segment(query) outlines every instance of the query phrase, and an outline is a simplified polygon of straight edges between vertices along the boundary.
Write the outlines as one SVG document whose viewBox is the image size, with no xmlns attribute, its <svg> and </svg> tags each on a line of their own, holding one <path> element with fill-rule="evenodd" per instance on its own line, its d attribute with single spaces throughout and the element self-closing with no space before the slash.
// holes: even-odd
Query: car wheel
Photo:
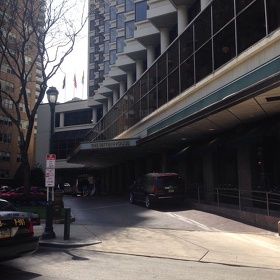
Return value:
<svg viewBox="0 0 280 280">
<path fill-rule="evenodd" d="M 135 201 L 134 197 L 132 193 L 130 193 L 129 199 L 131 204 L 134 204 L 135 202 Z"/>
<path fill-rule="evenodd" d="M 149 196 L 146 196 L 145 200 L 145 204 L 146 208 L 150 209 L 151 207 L 152 209 L 152 204 L 150 199 Z"/>
</svg>

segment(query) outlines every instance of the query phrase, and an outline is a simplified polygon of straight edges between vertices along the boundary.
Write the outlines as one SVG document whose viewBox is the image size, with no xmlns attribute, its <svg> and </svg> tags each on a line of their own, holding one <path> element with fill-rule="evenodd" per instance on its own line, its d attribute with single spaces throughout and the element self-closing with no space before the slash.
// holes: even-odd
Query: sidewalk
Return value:
<svg viewBox="0 0 280 280">
<path fill-rule="evenodd" d="M 64 224 L 53 224 L 53 230 L 56 234 L 56 238 L 54 239 L 44 240 L 40 239 L 39 245 L 41 246 L 52 247 L 61 247 L 68 248 L 85 246 L 97 244 L 101 242 L 95 234 L 85 226 L 83 225 L 78 225 L 70 224 L 70 237 L 68 240 L 64 240 Z"/>
<path fill-rule="evenodd" d="M 81 249 L 102 252 L 132 255 L 172 259 L 188 261 L 214 263 L 272 269 L 280 270 L 280 237 L 275 233 L 270 232 L 248 233 L 235 233 L 216 231 L 217 232 L 195 231 L 169 230 L 163 229 L 135 228 L 126 228 L 86 225 L 81 225 L 71 224 L 70 229 L 70 240 L 64 240 L 64 224 L 54 224 L 54 231 L 57 238 L 50 240 L 40 240 L 40 246 L 45 246 L 69 248 L 80 247 Z M 98 237 L 102 237 L 102 242 Z"/>
</svg>

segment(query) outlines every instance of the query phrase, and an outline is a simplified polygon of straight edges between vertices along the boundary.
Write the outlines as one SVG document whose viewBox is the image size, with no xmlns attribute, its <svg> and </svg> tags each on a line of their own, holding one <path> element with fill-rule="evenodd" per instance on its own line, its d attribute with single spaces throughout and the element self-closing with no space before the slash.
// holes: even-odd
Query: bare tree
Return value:
<svg viewBox="0 0 280 280">
<path fill-rule="evenodd" d="M 0 62 L 1 70 L 8 70 L 9 75 L 13 75 L 15 83 L 6 82 L 4 76 L 0 74 L 0 111 L 9 119 L 10 119 L 17 130 L 19 138 L 19 146 L 21 157 L 21 166 L 24 176 L 24 184 L 28 194 L 30 187 L 30 165 L 28 155 L 31 140 L 33 133 L 33 129 L 35 118 L 38 108 L 44 97 L 48 86 L 48 82 L 56 73 L 63 63 L 65 58 L 71 53 L 78 38 L 87 21 L 87 16 L 84 12 L 86 0 L 1 0 L 0 13 Z M 29 122 L 27 126 L 22 126 L 25 121 Z"/>
</svg>

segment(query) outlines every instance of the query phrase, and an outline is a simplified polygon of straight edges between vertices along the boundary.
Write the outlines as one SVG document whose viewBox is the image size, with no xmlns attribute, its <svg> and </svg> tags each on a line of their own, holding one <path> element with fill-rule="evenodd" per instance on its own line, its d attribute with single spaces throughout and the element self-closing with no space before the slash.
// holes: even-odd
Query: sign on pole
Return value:
<svg viewBox="0 0 280 280">
<path fill-rule="evenodd" d="M 55 185 L 55 165 L 56 155 L 54 154 L 47 154 L 46 157 L 46 164 L 45 181 L 45 186 L 48 187 L 54 187 Z"/>
</svg>

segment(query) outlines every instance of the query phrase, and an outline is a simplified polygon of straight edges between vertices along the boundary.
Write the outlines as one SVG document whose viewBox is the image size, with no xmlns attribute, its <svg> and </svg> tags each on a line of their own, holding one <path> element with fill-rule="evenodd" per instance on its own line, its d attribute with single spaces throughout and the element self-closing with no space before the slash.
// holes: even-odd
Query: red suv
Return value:
<svg viewBox="0 0 280 280">
<path fill-rule="evenodd" d="M 185 196 L 185 185 L 183 180 L 178 174 L 174 173 L 149 173 L 138 179 L 134 183 L 130 188 L 130 203 L 133 203 L 137 201 L 144 202 L 147 208 L 152 208 L 153 205 L 160 201 L 176 201 L 180 203 L 184 202 Z"/>
</svg>

